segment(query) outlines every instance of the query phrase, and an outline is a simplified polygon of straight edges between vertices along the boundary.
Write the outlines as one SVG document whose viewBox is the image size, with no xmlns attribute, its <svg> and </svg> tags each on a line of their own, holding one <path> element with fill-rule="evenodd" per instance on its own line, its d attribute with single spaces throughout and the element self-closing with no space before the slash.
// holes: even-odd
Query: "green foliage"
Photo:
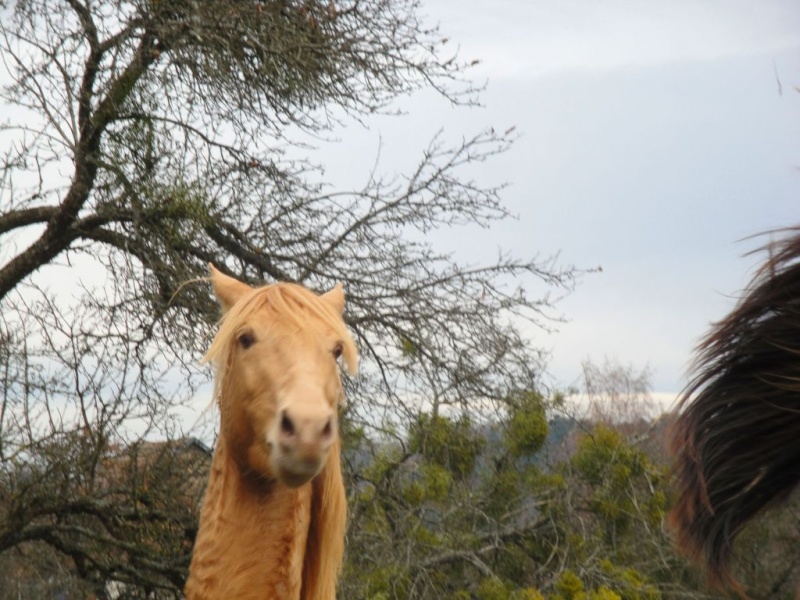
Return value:
<svg viewBox="0 0 800 600">
<path fill-rule="evenodd" d="M 631 444 L 621 432 L 605 424 L 574 431 L 565 441 L 565 448 L 573 448 L 553 465 L 539 459 L 534 448 L 542 449 L 537 436 L 521 435 L 527 425 L 543 422 L 544 413 L 534 395 L 526 409 L 520 403 L 496 429 L 477 428 L 468 421 L 422 415 L 411 429 L 405 453 L 399 446 L 384 446 L 366 471 L 375 487 L 364 486 L 352 511 L 361 517 L 360 532 L 383 550 L 379 559 L 372 549 L 358 555 L 351 549 L 349 557 L 369 557 L 347 581 L 359 591 L 341 595 L 356 600 L 379 598 L 398 600 L 660 600 L 680 596 L 689 600 L 708 598 L 701 581 L 671 549 L 671 541 L 663 527 L 663 518 L 670 505 L 664 466 L 655 464 L 643 448 Z M 500 443 L 484 449 L 482 439 L 500 439 Z"/>
<path fill-rule="evenodd" d="M 610 581 L 615 593 L 617 597 L 623 600 L 660 600 L 661 595 L 656 586 L 649 582 L 647 577 L 636 569 L 631 567 L 616 565 L 606 558 L 599 562 L 599 566 L 603 573 L 605 578 Z"/>
<path fill-rule="evenodd" d="M 500 518 L 509 511 L 510 508 L 515 506 L 520 496 L 521 490 L 521 475 L 519 471 L 512 469 L 506 469 L 498 471 L 486 482 L 485 489 L 486 496 L 484 508 L 487 514 L 495 518 Z"/>
<path fill-rule="evenodd" d="M 473 430 L 471 420 L 465 415 L 456 420 L 440 415 L 421 414 L 409 429 L 409 446 L 412 452 L 420 454 L 424 459 L 447 469 L 457 478 L 463 478 L 472 473 L 477 458 L 485 444 L 484 439 Z"/>
<path fill-rule="evenodd" d="M 362 590 L 362 598 L 373 600 L 387 600 L 399 597 L 404 597 L 408 591 L 408 574 L 395 565 L 376 567 L 368 571 L 350 572 L 345 575 L 358 579 Z"/>
<path fill-rule="evenodd" d="M 510 592 L 506 584 L 496 577 L 488 577 L 481 581 L 476 593 L 478 600 L 509 600 Z"/>
<path fill-rule="evenodd" d="M 588 500 L 593 510 L 603 521 L 603 535 L 617 537 L 637 519 L 645 519 L 651 524 L 663 514 L 663 493 L 655 498 L 650 475 L 657 471 L 644 453 L 626 443 L 621 433 L 603 425 L 599 425 L 581 438 L 571 464 L 580 478 L 591 486 Z"/>
<path fill-rule="evenodd" d="M 402 455 L 400 448 L 388 445 L 380 448 L 373 457 L 368 467 L 364 469 L 364 476 L 366 480 L 374 483 L 378 483 L 386 477 L 388 473 L 396 469 Z"/>
<path fill-rule="evenodd" d="M 565 569 L 559 576 L 553 585 L 558 598 L 565 600 L 582 600 L 578 595 L 583 594 L 585 587 L 583 582 L 573 570 L 569 569 Z"/>
<path fill-rule="evenodd" d="M 644 507 L 650 524 L 653 527 L 660 526 L 664 519 L 669 508 L 667 500 L 667 496 L 665 492 L 660 490 L 657 490 L 647 499 Z"/>
<path fill-rule="evenodd" d="M 534 392 L 525 392 L 515 397 L 514 407 L 511 411 L 507 424 L 506 435 L 506 443 L 509 453 L 516 458 L 525 455 L 532 455 L 540 449 L 546 439 L 549 430 L 542 397 Z"/>
<path fill-rule="evenodd" d="M 341 442 L 342 448 L 346 449 L 355 449 L 362 448 L 367 440 L 366 432 L 363 425 L 356 425 L 345 410 L 340 419 L 339 434 Z"/>
<path fill-rule="evenodd" d="M 622 600 L 621 596 L 612 590 L 604 586 L 601 586 L 595 590 L 591 591 L 588 597 L 588 600 Z"/>
<path fill-rule="evenodd" d="M 418 354 L 419 350 L 415 343 L 409 339 L 405 337 L 400 339 L 399 348 L 403 355 L 410 357 L 412 357 Z"/>
<path fill-rule="evenodd" d="M 403 491 L 406 501 L 413 505 L 420 505 L 424 502 L 441 502 L 446 500 L 452 483 L 452 479 L 451 472 L 440 465 L 434 464 L 422 464 L 419 469 L 418 476 L 405 486 Z"/>
<path fill-rule="evenodd" d="M 495 573 L 507 581 L 519 583 L 525 582 L 527 574 L 536 567 L 536 563 L 532 558 L 526 548 L 512 544 L 507 544 L 495 555 L 495 561 L 493 565 Z"/>
<path fill-rule="evenodd" d="M 599 425 L 592 430 L 591 434 L 585 436 L 580 440 L 577 451 L 572 462 L 579 474 L 590 483 L 596 485 L 608 483 L 614 486 L 623 486 L 629 479 L 642 473 L 648 461 L 643 453 L 626 444 L 621 433 L 603 425 Z"/>
<path fill-rule="evenodd" d="M 524 589 L 520 589 L 515 591 L 509 596 L 509 600 L 546 600 L 544 596 L 539 591 L 532 588 L 526 588 Z"/>
</svg>

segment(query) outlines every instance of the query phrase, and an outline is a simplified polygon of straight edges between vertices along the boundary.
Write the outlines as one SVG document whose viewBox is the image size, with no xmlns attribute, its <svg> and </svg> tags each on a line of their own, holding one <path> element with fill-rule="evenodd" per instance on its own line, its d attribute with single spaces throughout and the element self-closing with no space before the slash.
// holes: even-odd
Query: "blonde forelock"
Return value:
<svg viewBox="0 0 800 600">
<path fill-rule="evenodd" d="M 300 335 L 318 335 L 327 328 L 331 330 L 340 338 L 342 345 L 342 356 L 350 374 L 356 374 L 358 359 L 355 343 L 342 318 L 335 309 L 317 295 L 300 285 L 287 283 L 278 283 L 254 289 L 240 300 L 219 320 L 219 329 L 204 357 L 203 362 L 210 362 L 215 364 L 218 370 L 217 383 L 217 391 L 230 360 L 231 352 L 237 333 L 251 318 L 257 312 L 264 310 L 270 314 L 272 323 L 292 323 Z"/>
</svg>

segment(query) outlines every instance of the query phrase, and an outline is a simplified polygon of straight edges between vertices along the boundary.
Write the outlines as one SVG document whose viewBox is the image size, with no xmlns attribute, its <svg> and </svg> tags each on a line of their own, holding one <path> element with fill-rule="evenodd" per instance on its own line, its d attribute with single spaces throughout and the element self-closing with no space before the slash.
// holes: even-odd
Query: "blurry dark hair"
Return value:
<svg viewBox="0 0 800 600">
<path fill-rule="evenodd" d="M 698 346 L 690 382 L 681 394 L 680 405 L 681 411 L 671 432 L 671 447 L 677 496 L 670 518 L 680 548 L 707 566 L 712 583 L 725 585 L 745 595 L 729 569 L 734 540 L 744 527 L 764 509 L 786 498 L 800 481 L 800 227 L 782 231 L 780 240 L 761 249 L 769 254 L 732 312 L 713 326 Z"/>
</svg>

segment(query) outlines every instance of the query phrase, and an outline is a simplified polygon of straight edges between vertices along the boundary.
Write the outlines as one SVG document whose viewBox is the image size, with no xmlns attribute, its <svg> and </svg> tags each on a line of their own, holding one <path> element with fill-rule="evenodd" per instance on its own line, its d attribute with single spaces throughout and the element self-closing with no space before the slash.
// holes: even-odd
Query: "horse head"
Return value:
<svg viewBox="0 0 800 600">
<path fill-rule="evenodd" d="M 221 412 L 221 428 L 224 439 L 237 462 L 246 472 L 268 480 L 277 480 L 291 487 L 301 486 L 316 476 L 326 464 L 328 453 L 338 439 L 337 408 L 343 397 L 339 368 L 340 359 L 353 373 L 357 362 L 355 345 L 343 321 L 344 293 L 340 284 L 320 296 L 297 284 L 281 283 L 254 288 L 222 273 L 211 266 L 211 282 L 223 311 L 220 328 L 205 358 L 217 364 L 216 396 Z"/>
</svg>

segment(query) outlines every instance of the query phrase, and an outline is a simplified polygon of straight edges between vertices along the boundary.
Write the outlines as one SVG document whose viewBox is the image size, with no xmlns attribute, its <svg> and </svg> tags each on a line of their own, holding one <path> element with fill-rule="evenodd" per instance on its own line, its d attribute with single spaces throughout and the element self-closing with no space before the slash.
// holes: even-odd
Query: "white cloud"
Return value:
<svg viewBox="0 0 800 600">
<path fill-rule="evenodd" d="M 794 2 L 777 1 L 757 2 L 742 0 L 675 0 L 668 2 L 649 2 L 638 0 L 531 2 L 527 0 L 510 0 L 488 3 L 440 1 L 426 5 L 432 17 L 442 22 L 444 33 L 453 35 L 462 45 L 463 57 L 483 60 L 478 72 L 495 80 L 502 77 L 532 77 L 568 70 L 607 70 L 655 65 L 684 60 L 707 60 L 777 51 L 800 44 L 800 11 Z"/>
</svg>

